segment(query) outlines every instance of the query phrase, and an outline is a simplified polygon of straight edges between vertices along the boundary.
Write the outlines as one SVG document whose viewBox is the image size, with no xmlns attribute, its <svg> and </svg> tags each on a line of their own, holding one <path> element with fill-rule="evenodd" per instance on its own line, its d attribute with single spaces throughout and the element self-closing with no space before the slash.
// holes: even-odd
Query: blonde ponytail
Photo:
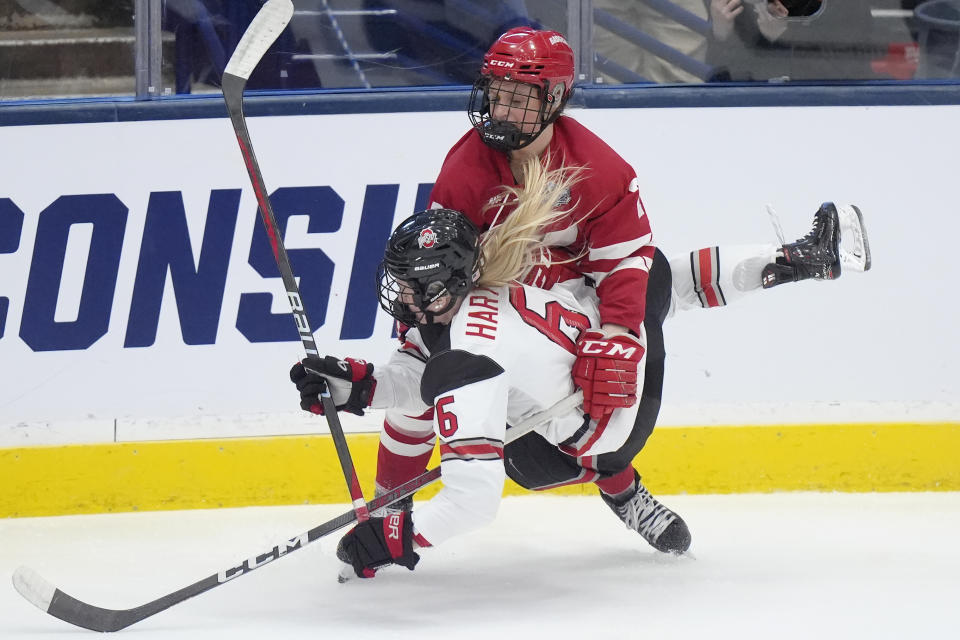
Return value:
<svg viewBox="0 0 960 640">
<path fill-rule="evenodd" d="M 546 230 L 553 224 L 567 217 L 576 207 L 578 202 L 570 203 L 567 208 L 558 208 L 558 199 L 583 178 L 584 167 L 562 167 L 552 170 L 545 170 L 551 161 L 549 155 L 545 155 L 542 162 L 538 157 L 529 158 L 522 167 L 523 187 L 503 187 L 504 197 L 496 200 L 505 204 L 515 199 L 517 206 L 501 224 L 495 225 L 485 233 L 481 241 L 483 264 L 478 285 L 487 287 L 498 286 L 521 280 L 534 265 L 541 261 L 540 254 Z"/>
</svg>

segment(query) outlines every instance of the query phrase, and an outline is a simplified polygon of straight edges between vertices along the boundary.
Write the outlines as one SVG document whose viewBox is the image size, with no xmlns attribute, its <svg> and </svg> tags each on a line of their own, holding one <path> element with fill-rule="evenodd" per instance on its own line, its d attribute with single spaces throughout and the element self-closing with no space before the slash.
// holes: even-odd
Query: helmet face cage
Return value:
<svg viewBox="0 0 960 640">
<path fill-rule="evenodd" d="M 438 309 L 430 307 L 444 296 L 450 294 L 450 290 L 442 280 L 424 281 L 398 279 L 383 262 L 378 270 L 380 306 L 393 317 L 408 326 L 434 323 L 436 318 L 450 310 L 460 297 L 453 294 L 449 295 L 443 307 Z M 419 314 L 412 309 L 411 304 L 420 309 Z"/>
<path fill-rule="evenodd" d="M 538 85 L 505 80 L 492 75 L 481 75 L 474 84 L 468 109 L 468 115 L 472 124 L 487 145 L 498 150 L 507 151 L 520 149 L 529 145 L 540 135 L 546 126 L 558 117 L 561 110 L 562 104 L 548 114 L 553 102 L 548 81 L 544 81 L 542 86 Z M 498 103 L 504 103 L 510 108 L 523 114 L 519 125 L 514 122 L 493 119 L 493 110 Z"/>
<path fill-rule="evenodd" d="M 390 237 L 384 257 L 378 269 L 378 294 L 381 307 L 394 318 L 409 326 L 434 323 L 437 317 L 447 313 L 471 289 L 480 269 L 479 232 L 467 218 L 458 212 L 444 209 L 437 209 L 417 213 L 401 223 Z M 445 297 L 446 301 L 441 308 L 430 308 Z"/>
</svg>

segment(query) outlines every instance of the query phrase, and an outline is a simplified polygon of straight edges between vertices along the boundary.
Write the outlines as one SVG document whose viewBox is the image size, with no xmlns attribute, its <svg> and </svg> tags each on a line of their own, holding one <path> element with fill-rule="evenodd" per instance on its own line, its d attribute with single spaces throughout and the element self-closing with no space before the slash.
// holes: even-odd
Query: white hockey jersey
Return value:
<svg viewBox="0 0 960 640">
<path fill-rule="evenodd" d="M 443 489 L 432 500 L 416 506 L 413 517 L 416 533 L 433 545 L 455 535 L 483 526 L 495 518 L 505 481 L 503 450 L 507 427 L 543 411 L 575 392 L 571 371 L 575 359 L 577 338 L 583 329 L 600 327 L 596 294 L 579 279 L 557 285 L 549 291 L 522 285 L 470 291 L 448 330 L 432 347 L 425 363 L 415 352 L 428 355 L 413 329 L 408 336 L 408 345 L 386 365 L 377 369 L 377 406 L 385 402 L 419 412 L 430 405 L 435 408 L 434 426 L 440 442 Z M 553 418 L 535 430 L 570 456 L 584 458 L 619 449 L 632 431 L 639 405 L 617 410 L 607 419 L 585 423 L 580 408 Z M 638 366 L 641 387 L 646 357 Z"/>
</svg>

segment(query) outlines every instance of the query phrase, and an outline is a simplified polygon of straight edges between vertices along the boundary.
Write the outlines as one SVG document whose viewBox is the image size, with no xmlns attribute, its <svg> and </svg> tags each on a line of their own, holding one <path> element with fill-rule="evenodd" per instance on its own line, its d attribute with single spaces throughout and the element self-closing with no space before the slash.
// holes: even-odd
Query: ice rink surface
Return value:
<svg viewBox="0 0 960 640">
<path fill-rule="evenodd" d="M 663 501 L 683 515 L 692 529 L 694 558 L 675 558 L 653 551 L 637 534 L 628 532 L 598 498 L 528 497 L 505 499 L 497 521 L 488 528 L 424 551 L 416 572 L 393 568 L 370 580 L 337 584 L 334 551 L 340 532 L 118 633 L 143 640 L 219 638 L 242 640 L 413 638 L 419 640 L 579 638 L 707 639 L 796 638 L 960 638 L 960 493 L 846 494 L 782 493 L 758 495 L 668 496 Z M 6 640 L 94 636 L 40 612 L 14 592 L 10 577 L 17 565 L 28 565 L 64 591 L 89 603 L 112 608 L 136 606 L 239 563 L 348 509 L 343 505 L 121 514 L 0 520 L 0 638 Z"/>
</svg>

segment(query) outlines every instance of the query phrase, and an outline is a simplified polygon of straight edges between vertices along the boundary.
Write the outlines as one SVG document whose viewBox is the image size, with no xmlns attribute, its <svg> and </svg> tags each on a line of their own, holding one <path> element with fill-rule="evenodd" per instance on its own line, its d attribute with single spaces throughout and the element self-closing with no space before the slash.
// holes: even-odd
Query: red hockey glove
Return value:
<svg viewBox="0 0 960 640">
<path fill-rule="evenodd" d="M 364 361 L 351 358 L 340 360 L 331 355 L 324 358 L 308 357 L 293 366 L 290 372 L 291 381 L 295 383 L 301 398 L 300 406 L 303 410 L 322 415 L 324 411 L 319 395 L 329 386 L 331 396 L 338 410 L 344 410 L 357 415 L 364 415 L 364 409 L 370 406 L 376 386 L 376 381 L 372 374 L 374 369 L 373 365 Z"/>
<path fill-rule="evenodd" d="M 625 334 L 607 337 L 599 331 L 591 330 L 582 333 L 577 343 L 577 358 L 573 370 L 574 383 L 584 391 L 584 412 L 598 420 L 618 408 L 632 407 L 637 401 L 638 367 L 646 349 L 633 335 Z"/>
<path fill-rule="evenodd" d="M 399 512 L 383 518 L 375 517 L 356 526 L 341 539 L 338 545 L 336 555 L 342 561 L 353 566 L 356 575 L 361 578 L 372 578 L 378 569 L 391 564 L 401 565 L 412 571 L 421 557 L 413 550 L 413 537 L 412 524 L 409 513 Z"/>
</svg>

